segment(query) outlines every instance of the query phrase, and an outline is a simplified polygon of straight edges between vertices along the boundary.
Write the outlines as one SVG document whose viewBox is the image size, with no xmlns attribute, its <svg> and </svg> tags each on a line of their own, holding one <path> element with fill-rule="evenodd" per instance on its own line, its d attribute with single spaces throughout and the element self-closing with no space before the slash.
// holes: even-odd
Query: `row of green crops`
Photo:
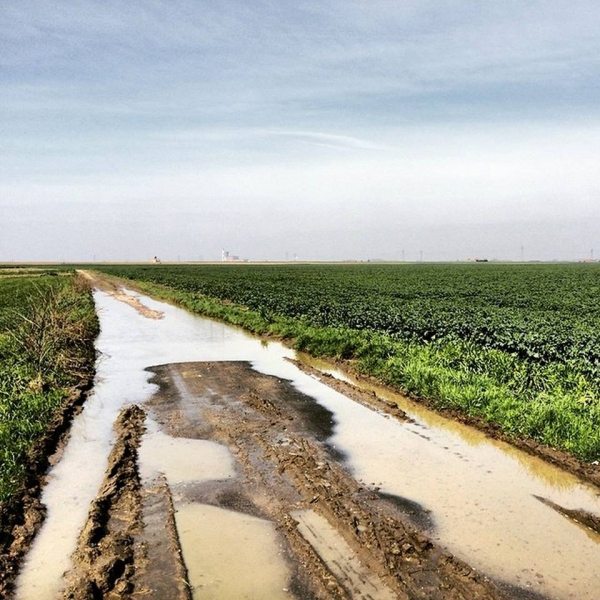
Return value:
<svg viewBox="0 0 600 600">
<path fill-rule="evenodd" d="M 167 287 L 188 308 L 235 322 L 261 333 L 273 333 L 294 338 L 296 346 L 317 354 L 357 359 L 359 368 L 411 393 L 434 400 L 437 404 L 461 409 L 501 425 L 509 434 L 529 436 L 592 460 L 600 455 L 600 265 L 436 265 L 186 265 L 118 266 L 102 267 L 105 272 Z M 203 298 L 226 301 L 224 309 L 207 308 Z"/>
<path fill-rule="evenodd" d="M 0 276 L 0 502 L 7 500 L 20 488 L 26 469 L 27 456 L 32 446 L 47 430 L 49 423 L 76 387 L 89 379 L 93 371 L 94 355 L 93 341 L 97 333 L 98 325 L 89 289 L 79 284 L 74 274 L 47 272 L 7 275 Z"/>
</svg>

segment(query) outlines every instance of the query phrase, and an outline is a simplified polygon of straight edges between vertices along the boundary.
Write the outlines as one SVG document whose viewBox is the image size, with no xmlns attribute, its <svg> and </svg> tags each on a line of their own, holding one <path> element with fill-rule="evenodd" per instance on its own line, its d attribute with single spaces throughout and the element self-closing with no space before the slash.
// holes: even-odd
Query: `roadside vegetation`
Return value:
<svg viewBox="0 0 600 600">
<path fill-rule="evenodd" d="M 352 361 L 356 369 L 414 396 L 425 398 L 441 408 L 451 408 L 498 425 L 507 435 L 526 437 L 569 452 L 588 462 L 600 458 L 600 302 L 600 265 L 310 265 L 270 266 L 244 265 L 204 266 L 103 266 L 102 271 L 135 280 L 142 289 L 157 296 L 175 301 L 194 312 L 221 319 L 257 333 L 289 339 L 295 348 L 315 355 Z"/>
<path fill-rule="evenodd" d="M 75 398 L 80 388 L 89 382 L 93 374 L 95 352 L 93 342 L 98 330 L 98 324 L 89 288 L 73 272 L 27 269 L 0 269 L 0 505 L 14 496 L 24 485 L 32 451 L 64 406 Z"/>
</svg>

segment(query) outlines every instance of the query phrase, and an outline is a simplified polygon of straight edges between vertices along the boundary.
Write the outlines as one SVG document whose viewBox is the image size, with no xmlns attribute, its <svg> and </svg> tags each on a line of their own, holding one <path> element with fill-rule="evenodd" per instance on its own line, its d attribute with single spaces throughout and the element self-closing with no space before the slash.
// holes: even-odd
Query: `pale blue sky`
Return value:
<svg viewBox="0 0 600 600">
<path fill-rule="evenodd" d="M 600 7 L 596 2 L 317 1 L 313 2 L 98 1 L 38 2 L 2 0 L 0 14 L 0 260 L 144 259 L 155 254 L 167 258 L 218 258 L 222 246 L 250 258 L 355 258 L 407 258 L 450 259 L 480 256 L 518 259 L 522 243 L 529 258 L 583 258 L 595 244 L 600 255 Z"/>
</svg>

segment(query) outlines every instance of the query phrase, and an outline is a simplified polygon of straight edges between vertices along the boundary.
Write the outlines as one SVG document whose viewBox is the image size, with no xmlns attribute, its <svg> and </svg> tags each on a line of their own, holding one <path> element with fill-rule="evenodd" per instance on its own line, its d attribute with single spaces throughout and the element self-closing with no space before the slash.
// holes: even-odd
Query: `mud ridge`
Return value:
<svg viewBox="0 0 600 600">
<path fill-rule="evenodd" d="M 175 518 L 175 511 L 171 491 L 164 475 L 160 475 L 150 486 L 144 485 L 142 490 L 143 502 L 143 529 L 139 537 L 142 547 L 142 551 L 136 563 L 136 577 L 135 586 L 141 597 L 168 598 L 172 600 L 192 600 L 192 596 L 187 569 L 185 565 Z"/>
<path fill-rule="evenodd" d="M 374 392 L 366 391 L 361 389 L 357 386 L 337 378 L 329 373 L 325 373 L 300 361 L 287 358 L 286 360 L 292 363 L 300 370 L 311 376 L 347 397 L 377 411 L 386 413 L 404 422 L 415 422 L 407 414 L 394 403 L 385 400 L 381 398 Z"/>
<path fill-rule="evenodd" d="M 377 495 L 364 489 L 347 474 L 339 465 L 323 460 L 323 453 L 316 445 L 305 439 L 292 438 L 286 447 L 273 448 L 271 454 L 278 464 L 280 472 L 284 472 L 295 481 L 297 487 L 302 487 L 306 494 L 305 498 L 313 510 L 319 513 L 336 526 L 338 531 L 370 567 L 381 576 L 390 575 L 408 598 L 492 598 L 497 597 L 471 568 L 439 550 L 427 537 L 400 520 L 379 501 Z"/>
<path fill-rule="evenodd" d="M 583 510 L 577 509 L 568 509 L 548 499 L 536 495 L 535 498 L 544 504 L 552 508 L 559 513 L 568 518 L 600 534 L 600 518 L 595 515 Z"/>
<path fill-rule="evenodd" d="M 28 454 L 26 461 L 27 467 L 25 481 L 21 490 L 10 501 L 0 504 L 0 598 L 9 597 L 13 590 L 14 583 L 22 560 L 27 552 L 46 515 L 46 509 L 39 499 L 45 483 L 45 476 L 50 466 L 56 462 L 67 441 L 72 420 L 80 412 L 94 381 L 94 374 L 92 374 L 67 397 L 53 419 L 49 424 L 45 435 L 37 441 Z"/>
<path fill-rule="evenodd" d="M 140 480 L 137 463 L 138 448 L 144 428 L 145 412 L 135 404 L 122 410 L 115 424 L 117 439 L 111 452 L 104 481 L 98 494 L 92 503 L 86 523 L 80 535 L 73 557 L 73 567 L 67 575 L 64 598 L 69 600 L 129 598 L 133 592 L 134 558 L 134 535 L 141 527 L 141 509 Z"/>
<path fill-rule="evenodd" d="M 147 307 L 137 298 L 126 293 L 123 288 L 118 285 L 114 282 L 105 278 L 101 278 L 87 271 L 81 270 L 77 272 L 88 281 L 93 286 L 100 289 L 113 297 L 119 301 L 129 305 L 144 317 L 152 319 L 162 319 L 165 315 L 160 311 L 154 310 Z"/>
</svg>

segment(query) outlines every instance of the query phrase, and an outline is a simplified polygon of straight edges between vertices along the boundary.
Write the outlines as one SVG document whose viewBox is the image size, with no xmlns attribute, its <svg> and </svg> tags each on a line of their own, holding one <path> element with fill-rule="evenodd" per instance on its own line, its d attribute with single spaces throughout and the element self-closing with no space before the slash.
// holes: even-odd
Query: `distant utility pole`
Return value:
<svg viewBox="0 0 600 600">
<path fill-rule="evenodd" d="M 524 247 L 522 244 L 520 247 L 520 252 L 521 262 L 525 261 L 524 260 Z"/>
<path fill-rule="evenodd" d="M 405 250 L 403 247 L 402 252 L 402 262 L 406 261 L 405 260 Z"/>
<path fill-rule="evenodd" d="M 423 262 L 423 250 L 420 250 L 420 262 Z"/>
<path fill-rule="evenodd" d="M 590 251 L 590 257 L 591 261 L 594 261 L 594 251 L 593 247 Z"/>
</svg>

